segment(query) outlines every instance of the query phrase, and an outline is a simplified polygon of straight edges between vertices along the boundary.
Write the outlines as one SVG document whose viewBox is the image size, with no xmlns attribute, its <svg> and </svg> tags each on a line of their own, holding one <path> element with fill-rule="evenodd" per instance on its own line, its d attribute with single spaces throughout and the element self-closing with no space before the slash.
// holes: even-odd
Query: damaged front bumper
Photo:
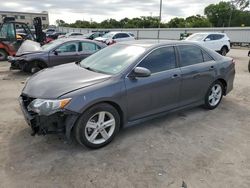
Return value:
<svg viewBox="0 0 250 188">
<path fill-rule="evenodd" d="M 10 56 L 8 56 L 8 62 L 12 63 L 11 64 L 10 69 L 13 70 L 23 70 L 23 72 L 26 68 L 27 66 L 28 68 L 28 62 L 23 59 Z"/>
<path fill-rule="evenodd" d="M 29 111 L 28 111 L 27 107 L 30 102 L 35 99 L 25 96 L 20 96 L 19 99 L 20 106 L 27 124 L 31 127 L 33 137 L 36 133 L 38 135 L 55 134 L 62 133 L 66 135 L 69 140 L 71 140 L 71 131 L 74 125 L 77 120 L 79 115 L 73 112 L 69 111 L 66 110 L 55 113 L 49 116 L 42 116 L 36 113 Z"/>
</svg>

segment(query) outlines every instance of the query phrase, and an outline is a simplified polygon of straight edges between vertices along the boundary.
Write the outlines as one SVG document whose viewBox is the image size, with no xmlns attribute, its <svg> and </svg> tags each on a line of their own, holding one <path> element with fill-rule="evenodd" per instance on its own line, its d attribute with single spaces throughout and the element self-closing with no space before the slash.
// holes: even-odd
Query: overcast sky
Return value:
<svg viewBox="0 0 250 188">
<path fill-rule="evenodd" d="M 135 17 L 146 16 L 159 16 L 159 4 L 160 0 L 43 0 L 39 1 L 35 0 L 0 0 L 0 9 L 7 11 L 15 11 L 34 12 L 49 11 L 50 24 L 54 24 L 56 19 L 61 19 L 69 23 L 75 22 L 75 20 L 85 20 L 89 21 L 91 20 L 99 22 L 109 18 L 113 18 L 119 20 L 125 17 L 131 18 Z M 212 3 L 218 3 L 218 0 L 163 0 L 162 21 L 166 22 L 167 21 L 174 17 L 185 17 L 197 14 L 203 15 L 203 11 L 206 6 Z"/>
</svg>

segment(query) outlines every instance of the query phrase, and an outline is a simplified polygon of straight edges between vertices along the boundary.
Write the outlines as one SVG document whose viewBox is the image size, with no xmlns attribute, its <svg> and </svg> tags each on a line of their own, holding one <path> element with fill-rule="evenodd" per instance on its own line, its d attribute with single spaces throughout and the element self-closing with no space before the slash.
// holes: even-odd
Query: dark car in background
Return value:
<svg viewBox="0 0 250 188">
<path fill-rule="evenodd" d="M 102 32 L 93 32 L 91 33 L 87 33 L 83 35 L 83 38 L 90 39 L 90 40 L 94 40 L 95 38 L 103 36 L 105 34 Z"/>
<path fill-rule="evenodd" d="M 250 61 L 249 59 L 248 68 L 249 73 L 250 71 Z M 249 49 L 248 55 L 250 58 L 250 51 Z"/>
<path fill-rule="evenodd" d="M 54 40 L 58 38 L 58 36 L 67 34 L 64 32 L 63 32 L 56 31 L 52 33 L 47 36 L 48 37 Z"/>
<path fill-rule="evenodd" d="M 73 62 L 80 61 L 85 58 L 107 46 L 105 44 L 90 40 L 85 39 L 71 38 L 64 38 L 62 39 L 58 39 L 40 47 L 40 44 L 30 41 L 25 41 L 20 48 L 15 57 L 9 57 L 8 60 L 11 64 L 11 69 L 18 69 L 27 72 L 33 73 L 45 68 L 63 64 Z"/>
<path fill-rule="evenodd" d="M 34 134 L 65 133 L 69 139 L 72 135 L 81 144 L 91 148 L 98 148 L 110 143 L 120 128 L 132 125 L 166 113 L 174 111 L 201 105 L 211 110 L 216 108 L 220 103 L 223 96 L 228 94 L 233 88 L 233 84 L 235 73 L 235 68 L 234 61 L 228 57 L 224 57 L 213 51 L 190 42 L 170 41 L 165 42 L 153 41 L 132 41 L 112 45 L 94 54 L 78 63 L 63 65 L 50 69 L 45 70 L 33 76 L 27 81 L 20 97 L 21 108 L 28 123 L 31 127 Z"/>
</svg>

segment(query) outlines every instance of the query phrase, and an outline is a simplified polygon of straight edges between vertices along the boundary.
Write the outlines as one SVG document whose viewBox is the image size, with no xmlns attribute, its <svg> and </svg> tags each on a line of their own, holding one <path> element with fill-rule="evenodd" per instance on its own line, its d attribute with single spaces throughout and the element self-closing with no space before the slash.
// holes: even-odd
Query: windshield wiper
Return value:
<svg viewBox="0 0 250 188">
<path fill-rule="evenodd" d="M 100 73 L 109 75 L 111 75 L 106 72 L 97 70 L 90 67 L 84 66 L 80 66 L 88 70 L 99 73 Z"/>
<path fill-rule="evenodd" d="M 80 66 L 88 70 L 95 72 L 100 72 L 96 70 L 89 67 L 84 66 Z"/>
</svg>

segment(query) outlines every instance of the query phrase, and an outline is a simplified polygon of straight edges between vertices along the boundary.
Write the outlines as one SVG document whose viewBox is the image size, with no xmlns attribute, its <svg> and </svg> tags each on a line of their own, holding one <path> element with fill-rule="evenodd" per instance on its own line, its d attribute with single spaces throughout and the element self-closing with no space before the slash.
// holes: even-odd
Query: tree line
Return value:
<svg viewBox="0 0 250 188">
<path fill-rule="evenodd" d="M 94 21 L 77 20 L 75 23 L 67 23 L 62 20 L 56 20 L 56 25 L 65 27 L 82 28 L 156 28 L 160 25 L 161 28 L 181 28 L 204 27 L 231 27 L 250 26 L 250 11 L 246 10 L 249 5 L 249 0 L 231 0 L 230 2 L 226 2 L 222 1 L 217 4 L 211 4 L 204 8 L 204 16 L 198 15 L 190 16 L 186 18 L 181 18 L 177 17 L 172 19 L 166 23 L 163 22 L 159 23 L 159 17 L 147 16 L 142 16 L 138 18 L 131 18 L 133 19 L 126 18 L 119 20 L 113 19 L 111 18 L 98 23 Z"/>
</svg>

